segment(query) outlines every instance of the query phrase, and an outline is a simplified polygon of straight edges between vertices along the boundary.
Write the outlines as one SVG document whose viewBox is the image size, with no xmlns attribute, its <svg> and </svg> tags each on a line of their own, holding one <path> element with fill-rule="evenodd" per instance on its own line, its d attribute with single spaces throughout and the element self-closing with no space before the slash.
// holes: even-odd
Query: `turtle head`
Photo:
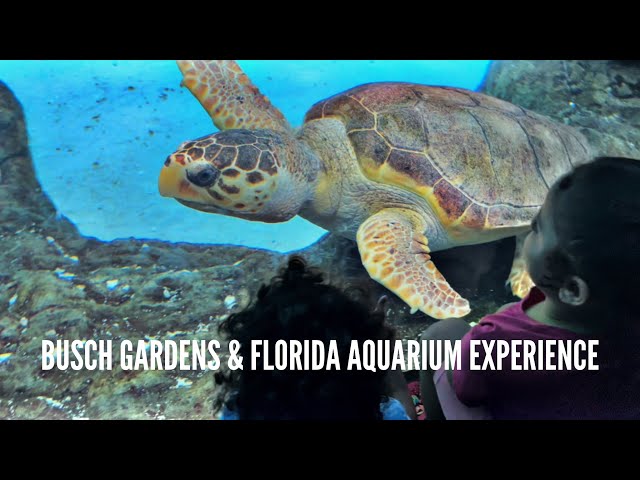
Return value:
<svg viewBox="0 0 640 480">
<path fill-rule="evenodd" d="M 223 131 L 181 144 L 179 148 L 165 160 L 159 179 L 159 191 L 162 196 L 173 198 L 191 208 L 210 213 L 214 213 L 271 223 L 287 221 L 294 217 L 307 199 L 310 190 L 308 183 L 315 179 L 315 171 L 311 174 L 308 159 L 308 149 L 287 133 L 264 130 L 237 130 Z"/>
</svg>

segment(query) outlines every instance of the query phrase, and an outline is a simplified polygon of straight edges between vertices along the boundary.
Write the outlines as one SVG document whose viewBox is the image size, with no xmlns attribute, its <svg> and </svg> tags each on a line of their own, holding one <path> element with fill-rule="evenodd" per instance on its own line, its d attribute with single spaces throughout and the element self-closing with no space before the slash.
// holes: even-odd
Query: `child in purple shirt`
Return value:
<svg viewBox="0 0 640 480">
<path fill-rule="evenodd" d="M 552 186 L 525 242 L 523 251 L 531 278 L 536 285 L 522 301 L 505 306 L 496 313 L 486 316 L 472 329 L 463 319 L 448 319 L 435 324 L 423 333 L 422 340 L 461 340 L 461 362 L 458 369 L 421 372 L 421 394 L 428 419 L 640 419 L 640 324 L 636 308 L 640 295 L 640 160 L 603 157 L 576 168 Z M 472 340 L 558 340 L 563 341 L 598 340 L 596 370 L 513 370 L 510 355 L 503 360 L 502 369 L 472 370 L 470 366 Z M 474 364 L 482 365 L 485 360 L 480 347 Z M 497 361 L 495 347 L 491 353 L 493 361 Z"/>
</svg>

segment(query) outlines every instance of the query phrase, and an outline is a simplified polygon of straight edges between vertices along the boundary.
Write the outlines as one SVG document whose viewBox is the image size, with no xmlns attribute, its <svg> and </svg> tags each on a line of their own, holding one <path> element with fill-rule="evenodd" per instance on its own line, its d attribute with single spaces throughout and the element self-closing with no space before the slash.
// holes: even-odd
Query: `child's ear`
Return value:
<svg viewBox="0 0 640 480">
<path fill-rule="evenodd" d="M 559 299 L 564 303 L 571 306 L 581 306 L 586 302 L 590 294 L 588 285 L 583 279 L 574 275 L 567 278 L 564 282 L 558 293 Z"/>
</svg>

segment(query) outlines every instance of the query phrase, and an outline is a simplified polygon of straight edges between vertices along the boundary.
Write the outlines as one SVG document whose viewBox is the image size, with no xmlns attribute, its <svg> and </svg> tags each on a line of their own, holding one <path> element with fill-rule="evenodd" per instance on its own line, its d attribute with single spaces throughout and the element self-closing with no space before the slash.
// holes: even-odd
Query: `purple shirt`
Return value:
<svg viewBox="0 0 640 480">
<path fill-rule="evenodd" d="M 501 312 L 486 316 L 462 338 L 461 369 L 453 371 L 453 386 L 459 401 L 470 407 L 485 406 L 494 419 L 640 419 L 640 363 L 634 347 L 632 355 L 625 355 L 620 348 L 609 346 L 600 338 L 580 335 L 565 329 L 540 323 L 527 316 L 525 312 L 532 306 L 544 300 L 544 294 L 535 287 L 526 298 Z M 595 362 L 599 367 L 598 371 L 589 370 L 511 370 L 511 356 L 504 359 L 501 370 L 470 370 L 470 340 L 548 340 L 599 340 Z M 475 347 L 476 352 L 480 352 L 474 363 L 481 366 L 484 361 L 484 348 Z M 491 357 L 496 361 L 495 347 Z M 522 355 L 517 362 L 522 364 Z M 557 363 L 557 354 L 553 361 Z"/>
</svg>

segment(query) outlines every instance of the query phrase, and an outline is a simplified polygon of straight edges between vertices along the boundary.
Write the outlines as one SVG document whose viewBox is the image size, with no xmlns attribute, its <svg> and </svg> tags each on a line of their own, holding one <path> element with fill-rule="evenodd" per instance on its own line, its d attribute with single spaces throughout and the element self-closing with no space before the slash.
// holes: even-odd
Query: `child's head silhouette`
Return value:
<svg viewBox="0 0 640 480">
<path fill-rule="evenodd" d="M 577 167 L 553 185 L 538 215 L 532 223 L 532 230 L 525 243 L 525 254 L 529 271 L 534 282 L 555 304 L 560 315 L 570 311 L 572 316 L 579 310 L 587 314 L 586 318 L 606 314 L 608 322 L 602 322 L 601 328 L 616 328 L 615 323 L 628 317 L 638 303 L 638 274 L 640 263 L 640 161 L 626 158 L 600 157 L 589 163 Z"/>
<path fill-rule="evenodd" d="M 353 290 L 344 292 L 333 286 L 323 283 L 322 273 L 308 267 L 300 257 L 294 256 L 272 281 L 259 290 L 256 301 L 242 312 L 232 315 L 219 327 L 226 338 L 238 340 L 242 346 L 239 353 L 244 359 L 244 369 L 216 376 L 221 392 L 216 407 L 224 405 L 243 419 L 381 419 L 380 405 L 385 391 L 385 371 L 350 371 L 346 370 L 351 341 L 380 340 L 393 340 L 393 331 L 385 322 L 384 313 L 367 308 L 363 292 Z M 336 341 L 341 369 L 307 371 L 275 370 L 263 371 L 264 354 L 258 359 L 256 371 L 249 368 L 250 340 L 265 340 L 269 342 L 268 355 L 274 359 L 274 346 L 278 340 L 320 340 L 328 347 L 331 339 Z"/>
</svg>

